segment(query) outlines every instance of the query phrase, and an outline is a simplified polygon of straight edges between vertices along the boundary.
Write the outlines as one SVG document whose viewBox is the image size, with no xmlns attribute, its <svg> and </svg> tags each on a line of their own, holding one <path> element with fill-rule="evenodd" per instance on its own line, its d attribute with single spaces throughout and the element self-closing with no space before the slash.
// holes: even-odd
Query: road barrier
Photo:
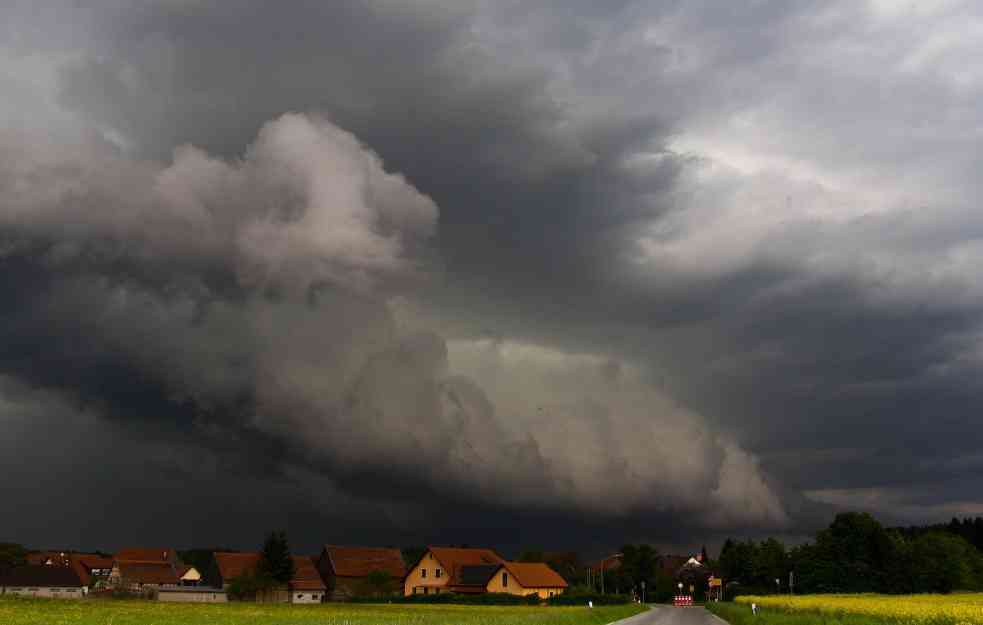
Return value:
<svg viewBox="0 0 983 625">
<path fill-rule="evenodd" d="M 675 595 L 673 601 L 673 605 L 678 607 L 691 606 L 693 605 L 693 600 L 692 596 L 688 595 Z"/>
</svg>

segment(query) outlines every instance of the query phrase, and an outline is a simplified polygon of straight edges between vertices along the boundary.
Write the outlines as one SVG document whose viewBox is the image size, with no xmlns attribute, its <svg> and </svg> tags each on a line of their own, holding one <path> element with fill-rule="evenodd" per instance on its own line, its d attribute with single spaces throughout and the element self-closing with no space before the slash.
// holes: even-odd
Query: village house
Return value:
<svg viewBox="0 0 983 625">
<path fill-rule="evenodd" d="M 186 565 L 180 561 L 175 550 L 167 548 L 129 548 L 119 551 L 114 557 L 112 570 L 108 579 L 111 586 L 133 592 L 156 591 L 163 589 L 187 588 L 199 586 L 202 578 L 200 572 L 192 566 Z"/>
<path fill-rule="evenodd" d="M 27 564 L 13 568 L 0 575 L 0 594 L 33 597 L 64 598 L 76 599 L 82 597 L 84 593 L 82 583 L 78 576 L 71 567 L 57 565 Z"/>
<path fill-rule="evenodd" d="M 71 553 L 69 560 L 70 566 L 77 574 L 82 582 L 85 592 L 87 592 L 95 586 L 98 582 L 107 580 L 111 574 L 113 565 L 113 559 L 109 557 L 85 554 L 79 554 Z"/>
<path fill-rule="evenodd" d="M 27 564 L 70 568 L 75 571 L 82 583 L 83 593 L 87 593 L 98 581 L 108 579 L 112 569 L 113 558 L 91 553 L 82 553 L 70 551 L 41 551 L 28 554 L 27 559 Z"/>
<path fill-rule="evenodd" d="M 485 591 L 492 593 L 506 593 L 524 596 L 535 594 L 541 598 L 546 599 L 562 594 L 568 586 L 567 582 L 555 571 L 545 563 L 531 562 L 505 562 L 498 566 L 486 584 Z"/>
<path fill-rule="evenodd" d="M 258 596 L 257 601 L 302 603 L 319 603 L 323 601 L 326 593 L 326 587 L 312 557 L 293 555 L 294 573 L 286 587 Z M 229 584 L 235 579 L 244 575 L 256 575 L 261 556 L 259 552 L 214 552 L 214 565 L 207 577 L 208 584 L 228 591 Z"/>
<path fill-rule="evenodd" d="M 415 564 L 409 568 L 403 582 L 404 595 L 421 594 L 439 594 L 445 592 L 484 592 L 483 584 L 477 588 L 475 582 L 480 576 L 476 577 L 473 570 L 462 577 L 463 567 L 498 565 L 506 561 L 491 549 L 466 548 L 429 547 Z"/>
<path fill-rule="evenodd" d="M 406 567 L 399 549 L 391 548 L 380 548 L 325 545 L 316 563 L 317 569 L 327 589 L 328 597 L 332 600 L 345 600 L 350 598 L 374 593 L 395 594 L 401 590 L 402 581 L 406 573 Z M 390 581 L 387 587 L 377 588 L 370 583 L 369 575 L 375 572 L 387 575 Z"/>
</svg>

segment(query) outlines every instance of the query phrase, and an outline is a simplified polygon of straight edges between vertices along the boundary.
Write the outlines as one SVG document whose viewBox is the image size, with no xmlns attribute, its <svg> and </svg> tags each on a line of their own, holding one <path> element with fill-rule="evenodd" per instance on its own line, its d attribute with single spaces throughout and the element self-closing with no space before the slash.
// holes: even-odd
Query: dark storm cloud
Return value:
<svg viewBox="0 0 983 625">
<path fill-rule="evenodd" d="M 0 69 L 0 85 L 31 85 L 33 94 L 0 108 L 12 127 L 35 127 L 48 119 L 98 135 L 67 141 L 5 134 L 2 280 L 17 297 L 6 312 L 4 372 L 79 399 L 121 428 L 150 427 L 174 449 L 197 447 L 280 483 L 295 474 L 387 512 L 409 541 L 418 539 L 426 512 L 400 493 L 458 509 L 443 531 L 470 526 L 495 537 L 487 519 L 572 524 L 571 543 L 594 532 L 687 543 L 680 514 L 713 532 L 812 528 L 831 507 L 855 503 L 903 518 L 976 505 L 938 484 L 964 480 L 976 470 L 973 416 L 979 404 L 979 288 L 973 140 L 965 137 L 980 82 L 966 64 L 961 25 L 977 19 L 965 6 L 898 12 L 880 3 L 764 3 L 722 10 L 717 3 L 403 3 L 371 0 L 350 3 L 148 2 L 62 7 L 58 18 L 20 2 L 5 9 L 21 27 Z M 45 100 L 32 119 L 30 102 Z"/>
</svg>

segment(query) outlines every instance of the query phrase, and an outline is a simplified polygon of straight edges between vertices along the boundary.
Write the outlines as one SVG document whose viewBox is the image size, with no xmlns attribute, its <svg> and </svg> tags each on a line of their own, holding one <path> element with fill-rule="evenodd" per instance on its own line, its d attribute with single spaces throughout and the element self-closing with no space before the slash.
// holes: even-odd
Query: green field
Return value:
<svg viewBox="0 0 983 625">
<path fill-rule="evenodd" d="M 548 607 L 436 605 L 328 604 L 303 606 L 239 603 L 205 605 L 161 603 L 149 601 L 109 600 L 67 600 L 0 598 L 0 625 L 316 625 L 602 625 L 640 612 L 644 609 L 635 604 L 590 608 L 582 607 Z"/>
<path fill-rule="evenodd" d="M 946 595 L 929 594 L 907 595 L 843 594 L 783 596 L 779 595 L 738 597 L 734 603 L 714 603 L 706 605 L 708 609 L 733 625 L 983 625 L 983 593 L 954 593 Z M 760 608 L 756 617 L 752 615 L 750 605 L 753 601 Z"/>
</svg>

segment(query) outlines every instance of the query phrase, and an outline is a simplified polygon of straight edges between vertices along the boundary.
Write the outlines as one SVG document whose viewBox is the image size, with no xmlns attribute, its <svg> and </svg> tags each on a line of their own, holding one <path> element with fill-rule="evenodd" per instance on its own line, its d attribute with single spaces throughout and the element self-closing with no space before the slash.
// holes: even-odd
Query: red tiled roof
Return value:
<svg viewBox="0 0 983 625">
<path fill-rule="evenodd" d="M 402 578 L 406 572 L 401 553 L 398 549 L 325 545 L 324 550 L 328 555 L 331 568 L 336 576 L 347 577 L 364 577 L 373 571 L 383 571 L 395 578 Z"/>
<path fill-rule="evenodd" d="M 502 566 L 508 570 L 520 585 L 526 588 L 565 588 L 569 585 L 560 575 L 545 563 L 531 562 L 505 562 Z"/>
<path fill-rule="evenodd" d="M 448 574 L 450 584 L 458 584 L 460 571 L 463 566 L 489 564 L 496 564 L 503 563 L 504 559 L 491 549 L 465 548 L 428 547 L 428 553 L 432 553 L 434 557 L 443 567 Z M 427 557 L 426 552 L 423 557 Z"/>
<path fill-rule="evenodd" d="M 260 554 L 253 552 L 238 553 L 218 552 L 214 552 L 214 558 L 221 576 L 226 584 L 232 579 L 240 576 L 246 573 L 255 573 L 260 559 Z"/>
<path fill-rule="evenodd" d="M 225 583 L 246 573 L 254 574 L 258 567 L 261 555 L 256 552 L 235 553 L 221 552 L 216 552 L 214 556 L 220 575 Z M 292 556 L 294 564 L 294 574 L 290 582 L 290 587 L 295 590 L 325 590 L 326 588 L 311 558 L 307 556 Z"/>
<path fill-rule="evenodd" d="M 28 554 L 26 559 L 28 564 L 37 565 L 50 565 L 66 567 L 70 565 L 70 552 L 50 551 L 41 551 Z"/>
<path fill-rule="evenodd" d="M 169 560 L 174 554 L 173 550 L 168 548 L 128 548 L 120 551 L 115 555 L 115 560 L 142 561 L 146 562 L 151 561 L 165 562 Z"/>
<path fill-rule="evenodd" d="M 315 566 L 312 558 L 307 556 L 292 556 L 294 563 L 294 573 L 289 585 L 292 590 L 317 590 L 324 591 L 326 588 Z"/>
<path fill-rule="evenodd" d="M 0 585 L 34 587 L 70 587 L 77 588 L 82 586 L 81 581 L 73 570 L 69 567 L 38 564 L 28 564 L 15 567 L 0 575 Z"/>
<path fill-rule="evenodd" d="M 91 570 L 96 569 L 111 570 L 113 565 L 113 559 L 94 555 L 86 555 L 72 554 L 70 557 L 71 568 L 75 571 L 85 586 L 91 585 L 92 579 L 92 575 Z"/>
<path fill-rule="evenodd" d="M 123 583 L 132 584 L 162 584 L 175 585 L 180 582 L 172 563 L 157 561 L 144 561 L 116 560 Z"/>
</svg>

